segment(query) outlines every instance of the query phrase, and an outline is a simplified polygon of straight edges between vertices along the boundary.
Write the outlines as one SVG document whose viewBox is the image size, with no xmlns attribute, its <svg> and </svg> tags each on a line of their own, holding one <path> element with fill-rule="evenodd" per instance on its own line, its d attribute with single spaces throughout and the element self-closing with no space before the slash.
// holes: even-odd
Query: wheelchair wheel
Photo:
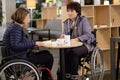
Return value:
<svg viewBox="0 0 120 80">
<path fill-rule="evenodd" d="M 94 49 L 91 57 L 91 69 L 93 80 L 103 80 L 104 72 L 104 65 L 103 54 L 102 49 L 101 51 L 98 47 L 94 47 L 96 48 Z"/>
<path fill-rule="evenodd" d="M 0 80 L 40 80 L 39 74 L 37 69 L 33 64 L 28 61 L 19 59 L 17 59 L 9 61 L 2 66 L 1 65 L 0 72 Z"/>
</svg>

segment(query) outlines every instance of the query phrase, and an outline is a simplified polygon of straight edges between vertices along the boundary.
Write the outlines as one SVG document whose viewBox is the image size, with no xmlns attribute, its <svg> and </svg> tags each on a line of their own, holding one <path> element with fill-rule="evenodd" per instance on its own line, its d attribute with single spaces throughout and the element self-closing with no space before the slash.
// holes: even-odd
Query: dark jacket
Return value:
<svg viewBox="0 0 120 80">
<path fill-rule="evenodd" d="M 12 22 L 8 25 L 3 37 L 3 42 L 8 45 L 8 46 L 10 49 L 10 55 L 12 55 L 22 53 L 26 53 L 28 49 L 29 49 L 35 46 L 35 41 L 29 39 L 25 33 L 23 28 L 19 25 L 14 23 L 15 22 Z M 22 55 L 18 56 L 21 58 L 26 58 L 26 54 L 24 54 Z"/>
</svg>

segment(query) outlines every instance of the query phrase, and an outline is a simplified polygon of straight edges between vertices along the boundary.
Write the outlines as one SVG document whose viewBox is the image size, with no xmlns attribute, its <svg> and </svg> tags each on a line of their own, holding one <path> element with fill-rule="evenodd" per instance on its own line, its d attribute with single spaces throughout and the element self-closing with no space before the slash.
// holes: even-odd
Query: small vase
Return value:
<svg viewBox="0 0 120 80">
<path fill-rule="evenodd" d="M 109 5 L 109 3 L 110 5 L 109 0 L 104 0 L 104 5 Z"/>
<path fill-rule="evenodd" d="M 100 5 L 100 0 L 94 0 L 94 5 Z"/>
</svg>

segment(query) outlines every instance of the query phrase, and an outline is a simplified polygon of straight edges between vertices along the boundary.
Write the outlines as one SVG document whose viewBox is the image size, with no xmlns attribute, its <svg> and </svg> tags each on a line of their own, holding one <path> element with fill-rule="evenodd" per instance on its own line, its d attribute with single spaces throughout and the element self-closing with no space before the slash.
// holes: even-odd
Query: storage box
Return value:
<svg viewBox="0 0 120 80">
<path fill-rule="evenodd" d="M 120 4 L 120 0 L 113 0 L 113 4 Z"/>
<path fill-rule="evenodd" d="M 57 7 L 53 6 L 53 7 L 42 8 L 41 11 L 41 15 L 42 17 L 40 18 L 45 19 L 50 19 L 57 18 Z"/>
</svg>

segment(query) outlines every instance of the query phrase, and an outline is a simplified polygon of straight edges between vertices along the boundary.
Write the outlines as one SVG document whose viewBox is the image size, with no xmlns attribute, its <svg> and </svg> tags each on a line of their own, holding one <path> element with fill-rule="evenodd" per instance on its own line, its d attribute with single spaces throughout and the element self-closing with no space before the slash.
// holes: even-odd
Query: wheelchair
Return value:
<svg viewBox="0 0 120 80">
<path fill-rule="evenodd" d="M 43 66 L 39 65 L 40 66 L 36 66 L 30 62 L 26 60 L 20 59 L 16 59 L 15 57 L 19 55 L 22 55 L 23 53 L 18 54 L 10 56 L 9 51 L 10 50 L 6 45 L 5 46 L 1 40 L 0 44 L 1 48 L 2 58 L 0 66 L 0 80 L 43 80 L 41 79 L 42 75 L 42 71 L 44 70 L 45 72 L 45 69 L 48 73 L 50 77 L 50 80 L 54 80 L 52 76 L 52 75 L 51 71 L 47 68 Z"/>
<path fill-rule="evenodd" d="M 79 63 L 81 70 L 81 76 L 79 76 L 79 79 L 82 80 L 103 80 L 104 72 L 104 61 L 103 54 L 102 50 L 98 47 L 97 48 L 97 44 L 96 40 L 91 43 L 92 44 L 94 45 L 94 47 L 93 51 L 89 52 L 89 54 L 87 56 L 80 59 L 79 58 Z M 61 78 L 60 70 L 61 69 L 58 69 L 57 74 L 57 80 L 61 80 L 61 79 L 60 76 Z M 92 32 L 92 33 L 96 38 L 96 33 L 97 29 L 94 29 Z"/>
<path fill-rule="evenodd" d="M 98 47 L 97 48 L 97 44 L 96 40 L 91 44 L 93 44 L 95 48 L 94 47 L 93 51 L 89 52 L 89 54 L 85 57 L 81 59 L 80 60 L 81 74 L 82 74 L 81 78 L 82 76 L 82 80 L 103 80 L 104 74 L 104 61 L 103 54 L 102 50 Z M 96 31 L 97 31 L 95 28 L 93 32 L 92 30 L 92 34 L 96 37 Z"/>
</svg>

